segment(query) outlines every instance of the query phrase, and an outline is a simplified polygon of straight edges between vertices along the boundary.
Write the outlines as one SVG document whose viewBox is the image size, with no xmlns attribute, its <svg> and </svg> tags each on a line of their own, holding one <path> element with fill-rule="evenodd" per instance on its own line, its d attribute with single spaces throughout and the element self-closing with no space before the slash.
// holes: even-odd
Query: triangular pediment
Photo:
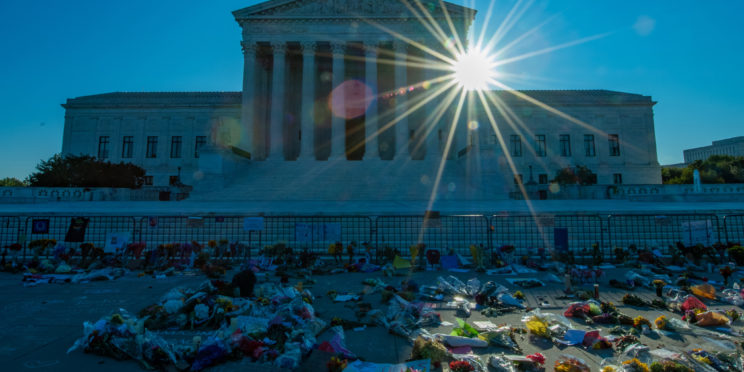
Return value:
<svg viewBox="0 0 744 372">
<path fill-rule="evenodd" d="M 328 17 L 343 18 L 408 18 L 415 17 L 409 6 L 420 12 L 420 8 L 415 0 L 406 2 L 399 0 L 270 0 L 232 12 L 237 21 L 250 19 L 313 18 L 324 18 Z M 434 17 L 444 14 L 442 4 L 451 18 L 473 18 L 476 11 L 473 9 L 446 2 L 426 0 L 419 0 L 420 4 Z"/>
</svg>

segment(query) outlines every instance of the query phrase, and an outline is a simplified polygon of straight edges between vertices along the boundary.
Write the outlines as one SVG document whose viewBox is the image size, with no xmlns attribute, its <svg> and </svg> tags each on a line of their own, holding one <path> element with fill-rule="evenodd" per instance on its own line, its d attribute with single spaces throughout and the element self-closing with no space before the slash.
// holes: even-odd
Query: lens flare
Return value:
<svg viewBox="0 0 744 372">
<path fill-rule="evenodd" d="M 491 56 L 482 50 L 478 49 L 469 49 L 466 53 L 457 55 L 455 62 L 452 66 L 458 85 L 468 91 L 480 91 L 489 89 L 489 80 L 496 78 L 495 64 Z"/>
</svg>

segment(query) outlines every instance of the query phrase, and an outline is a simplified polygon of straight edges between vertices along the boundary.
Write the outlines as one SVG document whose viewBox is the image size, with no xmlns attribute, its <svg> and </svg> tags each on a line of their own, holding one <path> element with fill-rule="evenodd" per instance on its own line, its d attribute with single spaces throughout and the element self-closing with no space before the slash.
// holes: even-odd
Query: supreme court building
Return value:
<svg viewBox="0 0 744 372">
<path fill-rule="evenodd" d="M 115 92 L 72 98 L 62 105 L 66 109 L 62 154 L 87 154 L 113 162 L 132 162 L 147 170 L 146 184 L 166 185 L 177 180 L 194 187 L 193 200 L 425 200 L 433 194 L 445 200 L 480 200 L 503 199 L 516 189 L 516 182 L 547 184 L 561 167 L 585 165 L 597 174 L 598 184 L 657 184 L 662 181 L 656 151 L 652 99 L 648 96 L 603 90 L 495 91 L 489 95 L 502 104 L 486 110 L 479 104 L 458 106 L 457 84 L 449 85 L 442 69 L 427 68 L 442 61 L 419 46 L 452 57 L 452 53 L 431 30 L 440 30 L 452 39 L 465 36 L 477 11 L 453 4 L 430 1 L 406 3 L 399 0 L 271 0 L 232 12 L 242 30 L 243 84 L 242 92 Z M 538 101 L 559 110 L 561 114 L 538 107 Z M 478 101 L 474 92 L 461 96 Z M 515 173 L 506 158 L 512 158 Z"/>
</svg>

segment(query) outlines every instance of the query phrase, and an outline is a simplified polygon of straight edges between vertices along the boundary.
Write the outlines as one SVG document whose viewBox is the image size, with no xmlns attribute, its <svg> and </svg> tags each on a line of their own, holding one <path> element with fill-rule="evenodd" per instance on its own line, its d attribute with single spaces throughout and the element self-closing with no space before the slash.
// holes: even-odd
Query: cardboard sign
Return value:
<svg viewBox="0 0 744 372">
<path fill-rule="evenodd" d="M 123 253 L 123 252 L 127 245 L 131 240 L 131 232 L 111 232 L 106 234 L 106 240 L 104 248 L 104 253 Z"/>
<path fill-rule="evenodd" d="M 243 221 L 243 231 L 264 231 L 264 217 L 245 217 Z"/>
</svg>

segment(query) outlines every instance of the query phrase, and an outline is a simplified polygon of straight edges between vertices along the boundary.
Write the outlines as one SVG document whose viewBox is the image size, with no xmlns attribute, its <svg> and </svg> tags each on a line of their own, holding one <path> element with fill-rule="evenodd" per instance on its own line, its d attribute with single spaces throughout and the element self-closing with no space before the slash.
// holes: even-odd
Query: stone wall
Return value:
<svg viewBox="0 0 744 372">
<path fill-rule="evenodd" d="M 168 187 L 148 187 L 140 189 L 112 188 L 38 187 L 0 187 L 0 203 L 40 203 L 62 201 L 78 201 L 82 202 L 89 201 L 155 201 L 159 200 L 160 192 L 172 190 Z"/>
<path fill-rule="evenodd" d="M 541 190 L 547 199 L 554 200 L 599 199 L 615 199 L 637 201 L 713 201 L 726 200 L 734 197 L 744 199 L 744 184 L 703 184 L 700 191 L 696 192 L 693 184 L 681 184 L 641 185 L 593 185 L 589 186 L 569 185 L 556 185 L 552 187 L 548 185 L 526 186 L 531 199 L 540 199 Z M 523 195 L 519 192 L 510 193 L 512 199 L 523 199 Z"/>
</svg>

